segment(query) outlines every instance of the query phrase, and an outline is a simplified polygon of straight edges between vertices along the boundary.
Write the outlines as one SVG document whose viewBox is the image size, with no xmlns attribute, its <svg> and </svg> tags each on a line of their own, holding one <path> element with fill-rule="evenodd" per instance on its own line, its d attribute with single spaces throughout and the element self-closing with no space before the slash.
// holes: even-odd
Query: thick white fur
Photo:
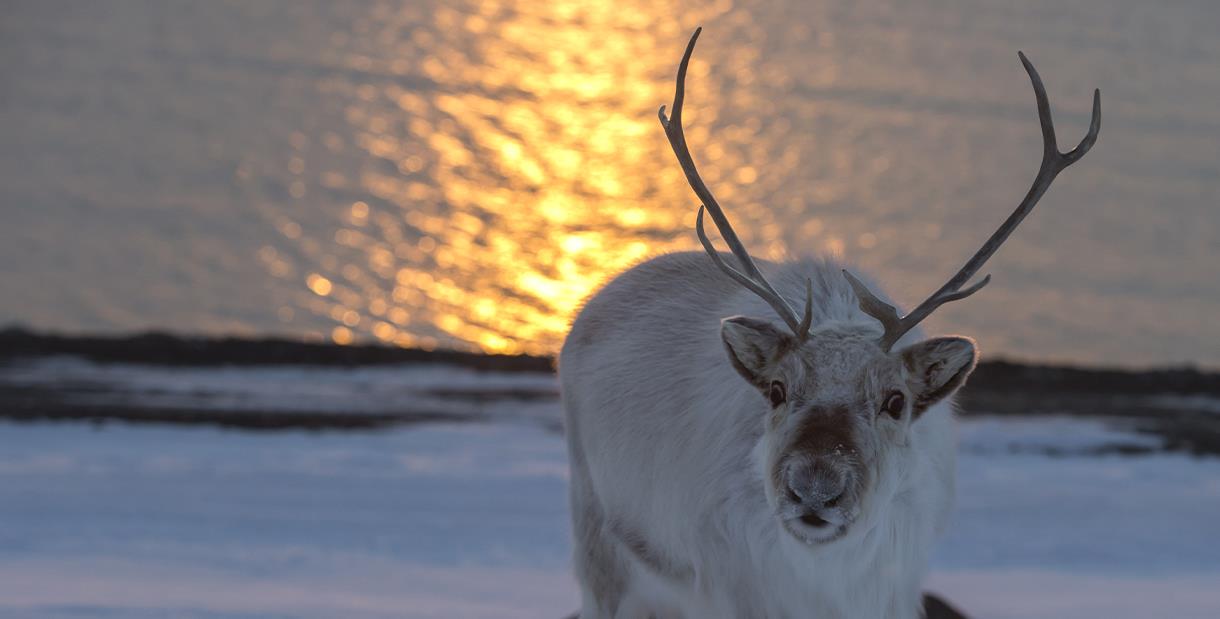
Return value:
<svg viewBox="0 0 1220 619">
<path fill-rule="evenodd" d="M 721 334 L 721 319 L 738 314 L 770 319 L 783 326 L 768 305 L 720 273 L 704 253 L 678 253 L 655 258 L 617 277 L 589 301 L 576 320 L 562 350 L 559 365 L 572 466 L 571 489 L 577 574 L 583 593 L 582 619 L 815 617 L 820 618 L 914 618 L 920 615 L 920 587 L 933 541 L 946 520 L 954 490 L 955 440 L 950 401 L 940 401 L 904 428 L 903 444 L 884 449 L 862 517 L 843 538 L 823 545 L 805 545 L 784 530 L 776 516 L 766 479 L 766 459 L 773 433 L 767 431 L 768 405 L 757 389 L 741 378 L 729 363 Z M 812 277 L 815 328 L 881 329 L 861 310 L 838 265 L 822 258 L 758 266 L 794 307 L 804 296 L 804 278 Z M 920 337 L 912 332 L 894 350 Z"/>
</svg>

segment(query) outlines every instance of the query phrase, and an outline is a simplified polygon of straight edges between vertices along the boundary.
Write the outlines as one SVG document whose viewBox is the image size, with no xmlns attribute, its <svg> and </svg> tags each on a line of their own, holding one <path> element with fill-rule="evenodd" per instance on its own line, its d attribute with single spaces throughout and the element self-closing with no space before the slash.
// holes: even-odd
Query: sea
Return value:
<svg viewBox="0 0 1220 619">
<path fill-rule="evenodd" d="M 985 355 L 1046 361 L 1129 366 L 1194 364 L 1220 368 L 1220 106 L 1220 5 L 1211 2 L 1057 1 L 839 1 L 543 2 L 497 0 L 181 2 L 126 0 L 113 2 L 9 2 L 0 27 L 0 324 L 64 333 L 129 333 L 155 329 L 187 334 L 273 335 L 337 342 L 384 342 L 408 347 L 544 354 L 555 351 L 581 302 L 614 274 L 653 255 L 699 247 L 692 228 L 697 207 L 658 124 L 656 109 L 671 100 L 676 64 L 694 27 L 705 27 L 690 69 L 686 122 L 694 157 L 748 246 L 763 259 L 830 252 L 875 277 L 898 301 L 911 308 L 954 273 L 1023 196 L 1038 167 L 1042 147 L 1032 92 L 1016 53 L 1023 50 L 1042 72 L 1064 150 L 1085 134 L 1093 88 L 1100 88 L 1104 121 L 1096 148 L 1064 174 L 986 269 L 994 278 L 986 292 L 938 311 L 929 329 L 978 337 Z"/>
</svg>

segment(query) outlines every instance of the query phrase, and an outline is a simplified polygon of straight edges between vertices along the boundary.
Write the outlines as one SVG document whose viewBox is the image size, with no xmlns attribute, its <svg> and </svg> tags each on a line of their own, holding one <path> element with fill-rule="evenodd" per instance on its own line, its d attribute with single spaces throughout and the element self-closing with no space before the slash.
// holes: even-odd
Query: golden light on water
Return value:
<svg viewBox="0 0 1220 619">
<path fill-rule="evenodd" d="M 327 337 L 340 344 L 375 340 L 404 346 L 473 348 L 491 352 L 547 353 L 556 350 L 582 301 L 613 275 L 654 254 L 693 247 L 694 202 L 660 130 L 655 109 L 672 98 L 673 72 L 691 24 L 657 19 L 619 4 L 483 2 L 421 15 L 412 7 L 381 6 L 349 36 L 334 37 L 336 62 L 349 69 L 321 82 L 322 91 L 347 95 L 343 115 L 351 134 L 294 135 L 287 168 L 290 203 L 319 204 L 337 214 L 328 228 L 310 227 L 287 206 L 270 214 L 287 248 L 264 248 L 263 261 L 276 276 L 299 279 L 308 293 L 292 302 L 300 309 L 330 319 L 335 325 Z M 724 198 L 759 179 L 758 169 L 740 162 L 744 132 L 718 142 L 706 129 L 719 113 L 716 100 L 688 102 L 689 139 L 707 147 L 698 158 Z M 359 169 L 328 169 L 329 154 L 352 152 L 362 153 Z M 707 87 L 708 65 L 696 57 L 690 72 L 695 94 Z M 768 255 L 784 250 L 773 231 L 758 253 Z M 740 82 L 752 79 L 748 68 L 731 68 Z"/>
<path fill-rule="evenodd" d="M 675 67 L 694 26 L 706 27 L 689 74 L 687 134 L 698 165 L 752 253 L 766 258 L 836 252 L 903 305 L 925 298 L 980 245 L 1026 191 L 1039 163 L 1041 139 L 1028 81 L 1015 54 L 1020 47 L 1038 61 L 1062 135 L 1084 134 L 1094 86 L 1108 93 L 1108 121 L 1095 151 L 1058 180 L 1043 202 L 987 267 L 995 279 L 985 292 L 933 314 L 928 331 L 974 335 L 986 354 L 1089 363 L 1217 363 L 1220 297 L 1215 270 L 1220 192 L 1216 171 L 1220 46 L 1211 45 L 1212 3 L 1132 13 L 1130 3 L 1094 3 L 1089 10 L 1065 10 L 1048 30 L 1045 11 L 1024 3 L 975 3 L 967 10 L 935 10 L 923 3 L 734 0 L 539 2 L 535 0 L 367 0 L 360 2 L 206 2 L 187 12 L 160 2 L 61 12 L 33 1 L 5 13 L 7 63 L 1 194 L 9 208 L 2 243 L 3 321 L 32 328 L 76 332 L 157 330 L 552 353 L 581 299 L 619 270 L 654 253 L 698 247 L 692 228 L 697 206 L 663 137 L 655 110 L 671 100 Z"/>
</svg>

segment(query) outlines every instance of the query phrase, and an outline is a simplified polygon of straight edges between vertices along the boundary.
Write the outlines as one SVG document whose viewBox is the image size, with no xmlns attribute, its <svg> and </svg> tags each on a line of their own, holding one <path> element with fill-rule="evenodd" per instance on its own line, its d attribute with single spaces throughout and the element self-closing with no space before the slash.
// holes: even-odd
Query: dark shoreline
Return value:
<svg viewBox="0 0 1220 619">
<path fill-rule="evenodd" d="M 434 363 L 447 364 L 485 371 L 516 372 L 553 372 L 552 357 L 524 355 L 499 355 L 447 350 L 422 350 L 366 344 L 344 345 L 298 341 L 282 338 L 254 338 L 175 335 L 161 332 L 150 332 L 132 335 L 103 336 L 93 335 L 72 336 L 38 333 L 18 328 L 0 329 L 0 363 L 30 357 L 73 356 L 95 362 L 188 367 L 227 366 L 299 365 L 350 367 L 410 363 Z"/>
<path fill-rule="evenodd" d="M 33 359 L 61 357 L 82 359 L 104 366 L 144 366 L 186 370 L 215 368 L 328 367 L 342 370 L 400 365 L 446 365 L 482 372 L 552 374 L 555 359 L 541 356 L 490 355 L 446 350 L 431 351 L 371 345 L 345 346 L 270 338 L 188 337 L 157 333 L 123 336 L 67 336 L 36 333 L 21 329 L 0 330 L 0 420 L 16 422 L 168 423 L 225 427 L 247 430 L 374 430 L 417 423 L 480 421 L 486 417 L 431 409 L 426 402 L 403 401 L 403 408 L 380 412 L 285 410 L 224 410 L 178 406 L 133 405 L 107 400 L 107 384 L 58 382 L 32 385 L 4 378 L 5 367 L 16 370 Z M 1195 454 L 1220 454 L 1220 412 L 1213 409 L 1220 400 L 1220 374 L 1187 367 L 1138 370 L 1019 363 L 1005 360 L 983 360 L 958 398 L 963 415 L 1063 415 L 1112 419 L 1164 440 L 1164 449 Z M 558 392 L 467 392 L 462 389 L 434 388 L 426 394 L 452 402 L 476 402 L 483 398 L 516 401 L 557 401 Z"/>
<path fill-rule="evenodd" d="M 549 356 L 488 354 L 449 350 L 422 350 L 368 344 L 348 345 L 306 342 L 280 338 L 198 337 L 155 332 L 114 336 L 72 336 L 39 333 L 19 328 L 0 329 L 0 363 L 26 358 L 72 356 L 95 362 L 187 367 L 288 365 L 352 367 L 419 363 L 448 364 L 481 371 L 514 372 L 553 372 L 555 359 Z M 1003 359 L 983 360 L 969 381 L 972 388 L 993 391 L 1019 391 L 1032 389 L 1063 394 L 1072 393 L 1220 395 L 1220 374 L 1188 366 L 1141 369 L 1129 369 L 1020 362 Z"/>
</svg>

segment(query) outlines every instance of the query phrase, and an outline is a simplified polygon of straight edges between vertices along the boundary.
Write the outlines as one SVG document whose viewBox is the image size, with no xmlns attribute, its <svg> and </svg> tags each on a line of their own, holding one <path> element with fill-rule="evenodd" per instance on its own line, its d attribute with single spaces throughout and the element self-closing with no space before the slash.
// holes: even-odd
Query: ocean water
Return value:
<svg viewBox="0 0 1220 619">
<path fill-rule="evenodd" d="M 672 77 L 683 46 L 696 24 L 706 27 L 688 78 L 687 134 L 701 170 L 757 256 L 834 252 L 877 276 L 900 301 L 914 305 L 957 269 L 1024 194 L 1038 166 L 1040 139 L 1030 87 L 1015 54 L 1024 49 L 1046 81 L 1063 145 L 1084 135 L 1092 88 L 1101 88 L 1104 122 L 1096 149 L 1061 176 L 1039 207 L 986 268 L 995 278 L 986 292 L 938 311 L 929 328 L 976 335 L 987 355 L 1126 365 L 1191 362 L 1220 367 L 1220 93 L 1220 5 L 1208 2 L 761 2 L 335 2 L 331 1 L 147 2 L 10 2 L 0 20 L 0 323 L 69 331 L 171 330 L 195 333 L 282 334 L 340 341 L 379 340 L 412 346 L 539 352 L 554 351 L 580 301 L 611 275 L 652 254 L 698 247 L 692 230 L 696 206 L 656 121 L 656 108 L 672 96 Z"/>
</svg>

